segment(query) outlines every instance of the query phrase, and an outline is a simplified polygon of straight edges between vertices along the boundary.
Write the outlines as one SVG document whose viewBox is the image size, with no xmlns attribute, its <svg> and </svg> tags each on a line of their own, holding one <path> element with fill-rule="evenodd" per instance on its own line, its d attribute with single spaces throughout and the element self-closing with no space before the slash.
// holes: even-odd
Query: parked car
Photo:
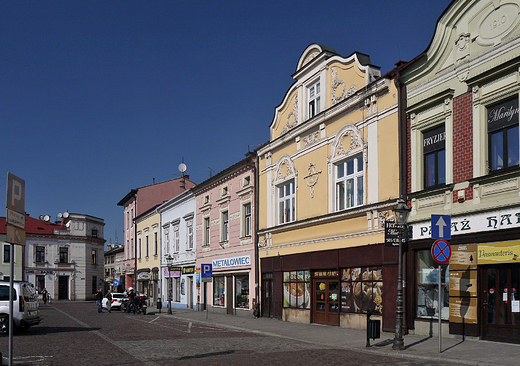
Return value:
<svg viewBox="0 0 520 366">
<path fill-rule="evenodd" d="M 121 309 L 121 303 L 123 298 L 126 298 L 126 295 L 123 293 L 112 293 L 112 303 L 111 307 L 112 309 L 116 308 Z M 107 304 L 108 300 L 105 296 L 105 298 L 103 298 L 102 303 L 103 308 L 107 309 Z"/>
<path fill-rule="evenodd" d="M 37 292 L 33 284 L 23 281 L 13 281 L 13 320 L 15 328 L 26 329 L 33 325 L 38 325 L 40 322 L 38 296 Z M 10 283 L 7 281 L 0 281 L 0 333 L 5 334 L 9 334 L 9 295 Z"/>
</svg>

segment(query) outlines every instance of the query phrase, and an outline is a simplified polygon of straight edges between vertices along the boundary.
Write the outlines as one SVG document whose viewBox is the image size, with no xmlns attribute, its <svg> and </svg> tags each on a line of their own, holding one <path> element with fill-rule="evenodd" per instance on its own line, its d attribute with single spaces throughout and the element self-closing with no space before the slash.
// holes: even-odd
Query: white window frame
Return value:
<svg viewBox="0 0 520 366">
<path fill-rule="evenodd" d="M 277 194 L 278 224 L 284 224 L 296 221 L 296 184 L 294 179 L 290 179 L 276 186 Z M 290 193 L 287 193 L 287 186 L 292 188 Z M 289 213 L 289 218 L 286 218 L 286 214 L 287 210 Z"/>
<path fill-rule="evenodd" d="M 206 216 L 202 218 L 203 223 L 203 227 L 202 240 L 203 238 L 202 245 L 205 246 L 210 246 L 211 240 L 211 223 L 210 216 Z"/>
<path fill-rule="evenodd" d="M 226 209 L 220 212 L 220 224 L 221 222 L 220 229 L 220 242 L 225 243 L 229 241 L 229 211 L 230 210 Z"/>
<path fill-rule="evenodd" d="M 178 253 L 180 250 L 180 239 L 179 224 L 177 224 L 172 226 L 173 234 L 173 253 Z"/>
<path fill-rule="evenodd" d="M 252 235 L 252 209 L 253 209 L 251 201 L 247 201 L 242 203 L 241 212 L 241 237 L 251 237 Z M 246 209 L 248 205 L 249 207 L 249 214 L 248 214 Z"/>
<path fill-rule="evenodd" d="M 362 153 L 350 157 L 334 164 L 335 192 L 335 211 L 341 211 L 355 207 L 362 206 L 364 203 L 366 193 L 365 174 L 365 165 Z M 349 200 L 348 191 L 349 191 L 348 187 L 349 181 L 353 181 L 352 196 L 352 200 Z M 360 178 L 362 186 L 361 202 L 359 202 L 359 196 L 358 192 L 359 188 L 359 182 Z M 349 163 L 352 163 L 352 173 L 348 174 Z M 341 168 L 343 174 L 340 178 L 338 174 Z M 341 189 L 338 187 L 343 186 L 343 195 L 340 194 Z M 349 203 L 353 200 L 352 204 Z"/>
<path fill-rule="evenodd" d="M 291 157 L 287 155 L 283 155 L 278 161 L 275 166 L 273 171 L 274 177 L 272 181 L 272 188 L 269 212 L 270 210 L 271 223 L 275 225 L 285 224 L 286 221 L 281 222 L 280 217 L 280 188 L 290 182 L 294 182 L 294 199 L 295 201 L 293 211 L 295 213 L 290 216 L 295 220 L 287 221 L 288 222 L 292 222 L 297 220 L 297 203 L 298 181 L 297 177 L 298 173 Z"/>
<path fill-rule="evenodd" d="M 187 250 L 193 250 L 194 243 L 193 228 L 193 219 L 190 219 L 186 221 L 186 244 Z"/>
<path fill-rule="evenodd" d="M 308 119 L 310 119 L 317 115 L 321 112 L 321 103 L 322 95 L 321 80 L 317 79 L 312 82 L 312 84 L 307 87 L 307 97 L 308 115 Z"/>
</svg>

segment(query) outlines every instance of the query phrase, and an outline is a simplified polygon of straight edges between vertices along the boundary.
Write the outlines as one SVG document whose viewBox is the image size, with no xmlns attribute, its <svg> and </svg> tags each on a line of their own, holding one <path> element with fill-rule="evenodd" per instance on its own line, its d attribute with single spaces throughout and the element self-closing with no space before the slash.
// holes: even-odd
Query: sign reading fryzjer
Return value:
<svg viewBox="0 0 520 366">
<path fill-rule="evenodd" d="M 237 256 L 233 257 L 217 259 L 214 259 L 212 262 L 213 269 L 218 269 L 236 267 L 247 266 L 251 266 L 251 255 L 247 255 Z"/>
</svg>

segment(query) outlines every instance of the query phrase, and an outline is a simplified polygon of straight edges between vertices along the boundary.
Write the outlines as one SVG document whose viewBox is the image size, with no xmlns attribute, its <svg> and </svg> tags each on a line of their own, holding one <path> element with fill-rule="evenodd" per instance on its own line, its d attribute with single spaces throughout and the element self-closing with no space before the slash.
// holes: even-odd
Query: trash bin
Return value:
<svg viewBox="0 0 520 366">
<path fill-rule="evenodd" d="M 160 314 L 162 307 L 162 302 L 161 298 L 157 298 L 157 309 L 159 312 Z"/>
<path fill-rule="evenodd" d="M 374 339 L 380 338 L 380 333 L 381 321 L 379 320 L 374 320 L 370 319 L 370 317 L 373 313 L 369 311 L 367 314 L 367 338 L 366 347 L 370 347 L 370 339 L 376 340 Z"/>
</svg>

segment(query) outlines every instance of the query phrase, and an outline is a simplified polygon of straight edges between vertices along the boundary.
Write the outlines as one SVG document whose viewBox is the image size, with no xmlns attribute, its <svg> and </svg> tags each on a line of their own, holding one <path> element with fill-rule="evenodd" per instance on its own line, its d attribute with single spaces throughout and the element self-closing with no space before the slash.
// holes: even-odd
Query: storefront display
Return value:
<svg viewBox="0 0 520 366">
<path fill-rule="evenodd" d="M 284 297 L 283 306 L 289 308 L 294 308 L 309 309 L 310 307 L 311 286 L 310 279 L 310 271 L 292 271 L 283 273 L 283 278 L 284 282 L 283 286 L 284 290 Z"/>
<path fill-rule="evenodd" d="M 417 317 L 422 318 L 438 318 L 439 300 L 439 285 L 438 287 L 439 266 L 433 259 L 429 250 L 417 251 Z M 442 300 L 441 319 L 445 320 L 449 320 L 449 290 L 448 286 L 449 280 L 449 266 L 441 265 L 441 278 Z"/>
<path fill-rule="evenodd" d="M 249 309 L 249 275 L 239 275 L 235 277 L 235 292 L 236 296 L 235 307 L 240 308 Z"/>
<path fill-rule="evenodd" d="M 223 276 L 218 276 L 213 278 L 213 305 L 218 306 L 224 306 L 225 304 L 225 277 Z"/>
<path fill-rule="evenodd" d="M 341 269 L 341 311 L 349 313 L 365 313 L 370 311 L 380 313 L 382 313 L 383 305 L 383 276 L 381 267 L 357 267 L 353 268 Z"/>
</svg>

